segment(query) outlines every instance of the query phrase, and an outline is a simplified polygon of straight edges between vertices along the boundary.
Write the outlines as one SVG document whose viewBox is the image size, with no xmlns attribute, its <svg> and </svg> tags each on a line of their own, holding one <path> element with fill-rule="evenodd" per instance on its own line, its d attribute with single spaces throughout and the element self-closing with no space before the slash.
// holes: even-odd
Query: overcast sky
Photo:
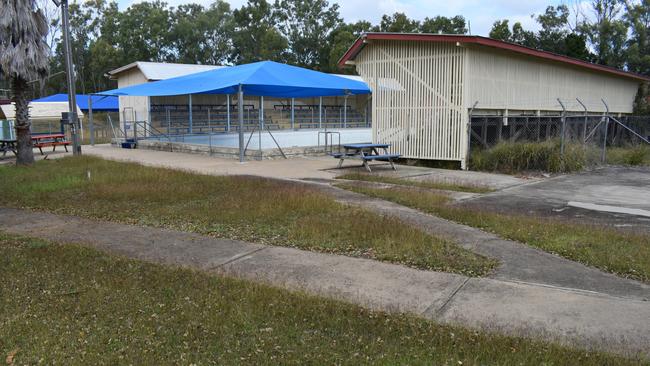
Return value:
<svg viewBox="0 0 650 366">
<path fill-rule="evenodd" d="M 340 7 L 340 12 L 345 21 L 350 22 L 361 20 L 368 20 L 374 24 L 378 23 L 383 14 L 391 14 L 395 12 L 404 12 L 410 17 L 420 20 L 426 17 L 433 17 L 437 15 L 449 16 L 462 15 L 470 22 L 472 34 L 487 35 L 494 21 L 498 19 L 509 19 L 512 23 L 519 21 L 523 24 L 525 29 L 537 30 L 536 22 L 531 18 L 531 14 L 543 12 L 548 5 L 562 4 L 562 0 L 411 0 L 378 0 L 374 1 L 362 0 L 330 0 L 330 3 L 338 3 Z M 193 2 L 208 5 L 214 0 L 166 0 L 170 6 Z M 118 0 L 120 9 L 124 9 L 137 0 Z M 231 7 L 238 8 L 247 0 L 230 0 Z"/>
</svg>

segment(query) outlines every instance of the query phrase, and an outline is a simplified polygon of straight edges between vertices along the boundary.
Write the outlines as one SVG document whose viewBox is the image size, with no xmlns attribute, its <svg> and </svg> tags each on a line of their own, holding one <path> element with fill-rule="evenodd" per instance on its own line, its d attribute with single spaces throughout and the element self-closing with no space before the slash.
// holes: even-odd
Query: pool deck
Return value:
<svg viewBox="0 0 650 366">
<path fill-rule="evenodd" d="M 140 149 L 122 149 L 107 145 L 83 146 L 83 153 L 112 160 L 132 162 L 148 166 L 180 169 L 210 175 L 251 175 L 279 179 L 295 179 L 326 180 L 333 179 L 342 174 L 354 172 L 366 172 L 358 161 L 346 161 L 342 169 L 335 169 L 339 161 L 329 156 L 297 156 L 286 159 L 278 159 L 257 161 L 253 160 L 242 163 L 230 158 L 221 158 L 198 154 Z M 505 175 L 479 172 L 438 169 L 398 165 L 396 171 L 392 170 L 388 164 L 381 162 L 372 162 L 373 174 L 418 180 L 427 180 L 485 186 L 499 189 L 529 182 L 529 180 Z"/>
</svg>

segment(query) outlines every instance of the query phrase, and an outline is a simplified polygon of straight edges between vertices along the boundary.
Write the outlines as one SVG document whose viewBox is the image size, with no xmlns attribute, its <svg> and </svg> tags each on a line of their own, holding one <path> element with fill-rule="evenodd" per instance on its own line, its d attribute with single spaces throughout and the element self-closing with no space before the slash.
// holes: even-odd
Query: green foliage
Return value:
<svg viewBox="0 0 650 366">
<path fill-rule="evenodd" d="M 47 210 L 127 223 L 170 228 L 231 239 L 371 258 L 404 264 L 419 268 L 454 272 L 475 276 L 485 274 L 495 265 L 494 261 L 470 252 L 449 241 L 429 235 L 396 219 L 377 215 L 369 211 L 347 207 L 314 189 L 300 184 L 250 177 L 214 177 L 124 163 L 113 162 L 85 156 L 38 162 L 34 169 L 17 169 L 13 167 L 0 167 L 0 192 L 0 204 L 5 205 Z"/>
<path fill-rule="evenodd" d="M 582 145 L 572 144 L 566 144 L 564 159 L 561 155 L 560 141 L 554 140 L 543 142 L 502 142 L 491 148 L 472 151 L 470 159 L 470 168 L 477 170 L 501 172 L 510 174 L 531 171 L 540 171 L 556 173 L 578 171 L 584 169 L 589 162 L 588 155 Z"/>
<path fill-rule="evenodd" d="M 92 249 L 0 234 L 0 293 L 8 295 L 0 297 L 0 353 L 4 356 L 15 350 L 14 364 L 112 365 L 117 364 L 153 365 L 180 364 L 256 365 L 281 364 L 391 365 L 400 364 L 459 365 L 630 365 L 642 362 L 594 351 L 574 350 L 560 345 L 440 324 L 407 315 L 376 312 L 343 302 L 191 270 L 152 264 L 108 255 Z"/>
</svg>

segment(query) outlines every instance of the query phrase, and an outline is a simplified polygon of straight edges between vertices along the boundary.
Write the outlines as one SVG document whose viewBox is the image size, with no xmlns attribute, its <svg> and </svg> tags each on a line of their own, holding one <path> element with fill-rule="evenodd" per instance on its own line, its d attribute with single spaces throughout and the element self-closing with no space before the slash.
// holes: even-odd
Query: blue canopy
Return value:
<svg viewBox="0 0 650 366">
<path fill-rule="evenodd" d="M 119 111 L 119 98 L 115 96 L 110 96 L 92 95 L 92 107 L 93 111 Z M 68 102 L 68 94 L 54 94 L 49 96 L 38 99 L 32 100 L 32 102 Z M 89 95 L 80 94 L 76 94 L 76 101 L 79 109 L 85 112 L 89 109 L 88 100 Z"/>
<path fill-rule="evenodd" d="M 106 91 L 97 94 L 120 96 L 166 96 L 196 94 L 233 94 L 238 92 L 238 85 L 242 85 L 244 95 L 291 98 L 330 96 L 338 96 L 354 94 L 367 94 L 372 93 L 365 83 L 343 77 L 270 61 L 263 61 L 254 63 L 216 69 L 139 85 Z"/>
</svg>

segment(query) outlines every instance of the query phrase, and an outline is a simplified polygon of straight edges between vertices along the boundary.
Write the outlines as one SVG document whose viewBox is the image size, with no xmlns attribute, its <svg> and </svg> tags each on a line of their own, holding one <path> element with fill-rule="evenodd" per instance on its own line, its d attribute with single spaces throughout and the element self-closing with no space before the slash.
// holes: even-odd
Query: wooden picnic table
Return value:
<svg viewBox="0 0 650 366">
<path fill-rule="evenodd" d="M 338 169 L 342 167 L 343 163 L 346 159 L 356 159 L 362 161 L 362 166 L 365 167 L 368 172 L 372 172 L 368 162 L 371 161 L 388 161 L 394 171 L 395 169 L 394 160 L 399 158 L 401 154 L 390 154 L 388 151 L 390 144 L 382 144 L 364 143 L 362 144 L 349 144 L 343 145 L 344 152 L 332 154 L 334 157 L 339 159 Z"/>
<path fill-rule="evenodd" d="M 37 147 L 42 155 L 44 155 L 42 148 L 45 147 L 52 146 L 54 152 L 57 146 L 63 146 L 66 152 L 68 151 L 67 146 L 70 145 L 70 142 L 66 140 L 65 135 L 60 133 L 55 134 L 40 134 L 32 135 L 32 139 L 33 147 Z"/>
<path fill-rule="evenodd" d="M 54 152 L 57 146 L 64 146 L 66 152 L 68 151 L 67 146 L 70 145 L 70 142 L 66 140 L 65 135 L 60 133 L 55 134 L 43 134 L 31 135 L 32 143 L 33 147 L 38 147 L 41 155 L 45 155 L 42 149 L 44 147 L 52 146 Z M 8 151 L 10 151 L 17 155 L 17 140 L 13 139 L 5 139 L 0 141 L 0 152 L 2 152 L 2 156 L 5 156 Z"/>
</svg>

